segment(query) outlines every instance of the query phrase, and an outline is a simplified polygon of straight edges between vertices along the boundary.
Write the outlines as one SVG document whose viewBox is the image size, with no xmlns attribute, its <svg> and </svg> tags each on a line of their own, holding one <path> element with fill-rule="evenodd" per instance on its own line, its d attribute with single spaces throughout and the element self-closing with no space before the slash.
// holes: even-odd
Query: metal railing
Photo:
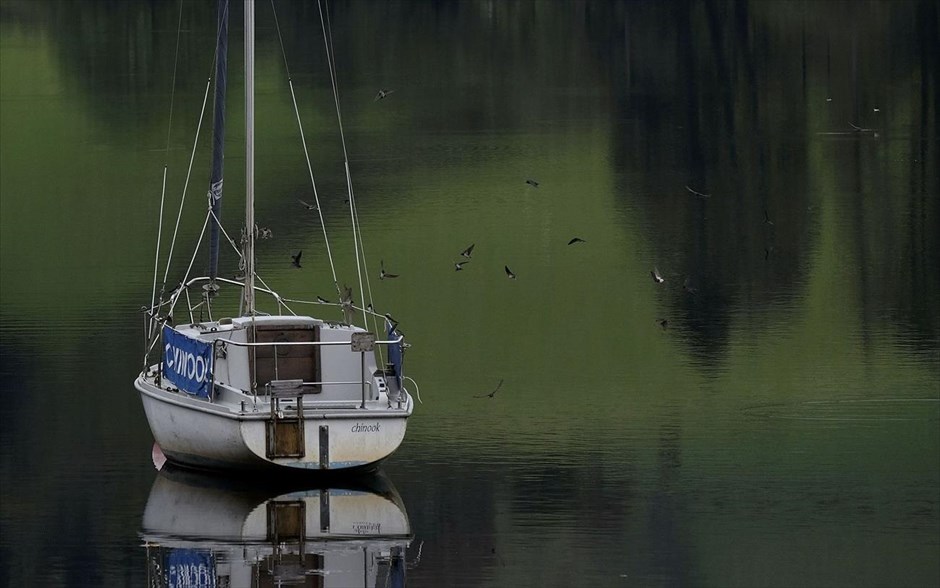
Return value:
<svg viewBox="0 0 940 588">
<path fill-rule="evenodd" d="M 348 346 L 352 349 L 356 343 L 355 339 L 348 341 L 310 341 L 288 342 L 243 342 L 217 339 L 212 342 L 213 352 L 213 357 L 217 356 L 217 345 L 234 345 L 240 347 L 253 348 L 274 347 L 275 375 L 277 375 L 277 348 L 283 346 L 296 347 L 315 346 Z M 365 408 L 366 398 L 366 385 L 371 388 L 372 382 L 367 382 L 365 374 L 365 354 L 372 351 L 371 346 L 360 350 L 360 378 L 359 383 L 362 389 L 361 402 L 360 408 Z M 386 345 L 401 344 L 404 337 L 400 336 L 395 340 L 372 340 L 371 343 L 377 345 Z M 318 384 L 329 385 L 353 384 L 358 382 L 324 382 Z M 257 382 L 252 382 L 251 395 L 257 399 Z M 213 368 L 212 377 L 212 391 L 215 387 L 215 371 Z M 302 385 L 308 385 L 304 381 Z"/>
<path fill-rule="evenodd" d="M 198 325 L 194 311 L 205 305 L 212 323 L 210 299 L 214 290 L 206 287 L 201 294 L 202 300 L 197 304 L 193 304 L 189 294 L 190 288 L 201 283 L 210 284 L 218 282 L 242 288 L 246 287 L 243 282 L 217 276 L 214 281 L 206 275 L 192 278 L 176 287 L 167 300 L 159 302 L 149 308 L 144 308 L 145 321 L 149 319 L 149 329 L 145 329 L 145 336 L 150 340 L 145 343 L 144 366 L 150 365 L 149 357 L 157 343 L 162 341 L 162 330 L 158 329 L 157 325 L 166 323 L 171 317 L 181 297 L 185 296 L 191 325 Z M 212 343 L 213 364 L 218 354 L 218 347 L 230 345 L 248 348 L 257 348 L 270 347 L 274 348 L 275 367 L 275 379 L 277 376 L 277 348 L 284 346 L 347 346 L 351 348 L 356 344 L 355 340 L 345 341 L 242 342 L 229 339 L 214 339 Z M 404 337 L 400 335 L 396 340 L 371 340 L 369 348 L 360 351 L 360 380 L 344 382 L 303 382 L 303 385 L 346 385 L 359 383 L 362 389 L 360 408 L 365 408 L 367 385 L 371 390 L 372 382 L 366 380 L 365 367 L 365 352 L 372 352 L 372 345 L 393 345 L 402 343 Z M 299 316 L 286 304 L 288 302 L 303 304 L 315 304 L 325 306 L 343 307 L 344 303 L 333 303 L 321 300 L 309 301 L 283 298 L 276 292 L 265 285 L 261 286 L 255 285 L 254 290 L 272 297 L 277 304 L 278 312 L 286 311 L 292 316 Z M 247 391 L 230 385 L 225 387 L 253 396 L 255 404 L 258 397 L 257 384 L 254 380 L 254 374 L 250 373 L 251 389 Z M 351 308 L 363 312 L 376 318 L 383 319 L 388 318 L 369 308 L 365 309 L 349 304 L 345 305 Z M 217 383 L 215 369 L 213 369 L 209 399 L 210 403 L 214 400 Z M 162 359 L 159 364 L 157 377 L 159 382 L 163 377 Z"/>
<path fill-rule="evenodd" d="M 198 304 L 193 304 L 189 294 L 190 287 L 204 282 L 208 285 L 218 282 L 244 289 L 245 285 L 243 282 L 217 276 L 214 280 L 207 276 L 198 276 L 178 285 L 172 292 L 167 300 L 158 302 L 151 307 L 142 309 L 145 317 L 144 367 L 149 363 L 149 356 L 158 340 L 157 326 L 171 318 L 181 297 L 185 296 L 187 303 L 187 313 L 191 324 L 197 324 L 195 311 L 205 305 L 210 321 L 212 321 L 212 315 L 209 292 L 216 290 L 206 289 L 201 294 L 202 299 Z M 315 301 L 296 299 L 285 299 L 269 287 L 255 285 L 254 290 L 272 297 L 277 305 L 278 313 L 284 311 L 293 316 L 299 316 L 287 303 L 305 304 L 343 308 L 345 303 L 340 302 L 336 303 L 319 299 Z M 376 319 L 387 319 L 386 315 L 380 314 L 369 308 L 362 308 L 350 303 L 348 307 L 358 312 L 362 312 Z M 257 313 L 262 316 L 268 313 Z"/>
</svg>

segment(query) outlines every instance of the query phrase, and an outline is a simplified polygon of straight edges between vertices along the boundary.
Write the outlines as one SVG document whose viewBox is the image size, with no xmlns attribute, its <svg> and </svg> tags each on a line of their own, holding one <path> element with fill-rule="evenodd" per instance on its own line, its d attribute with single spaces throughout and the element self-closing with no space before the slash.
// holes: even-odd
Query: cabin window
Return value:
<svg viewBox="0 0 940 588">
<path fill-rule="evenodd" d="M 319 382 L 319 347 L 315 345 L 267 345 L 254 348 L 254 373 L 258 392 L 264 390 L 265 386 L 273 380 L 286 380 L 299 379 L 306 383 Z M 255 342 L 262 343 L 315 342 L 319 340 L 317 327 L 313 325 L 255 325 Z M 315 392 L 321 388 L 317 383 Z"/>
</svg>

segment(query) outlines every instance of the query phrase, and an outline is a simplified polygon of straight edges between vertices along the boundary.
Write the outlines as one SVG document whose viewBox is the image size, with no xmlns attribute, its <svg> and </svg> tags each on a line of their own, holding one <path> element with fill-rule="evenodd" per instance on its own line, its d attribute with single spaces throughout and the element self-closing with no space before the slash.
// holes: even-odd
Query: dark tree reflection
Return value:
<svg viewBox="0 0 940 588">
<path fill-rule="evenodd" d="M 566 101 L 558 90 L 601 85 L 610 97 L 611 160 L 618 182 L 622 209 L 639 214 L 652 259 L 677 287 L 687 283 L 697 294 L 676 287 L 661 302 L 686 332 L 691 351 L 705 363 L 714 363 L 727 347 L 729 318 L 737 312 L 754 312 L 799 296 L 821 231 L 819 209 L 824 198 L 835 198 L 851 242 L 845 262 L 856 266 L 863 319 L 892 320 L 916 346 L 931 350 L 940 336 L 940 318 L 932 309 L 940 293 L 940 212 L 938 208 L 938 16 L 933 0 L 868 3 L 760 2 L 729 0 L 655 2 L 334 2 L 329 4 L 341 83 L 353 105 L 347 112 L 352 124 L 370 124 L 366 107 L 375 88 L 389 80 L 411 86 L 411 100 L 399 93 L 393 126 L 413 128 L 521 130 L 580 117 L 584 102 Z M 120 122 L 102 92 L 140 102 L 122 113 L 166 112 L 173 74 L 178 4 L 154 1 L 6 1 L 1 7 L 4 25 L 49 33 L 64 80 L 110 133 L 142 125 L 164 128 L 164 115 Z M 299 83 L 327 87 L 317 6 L 307 1 L 276 1 L 287 54 Z M 212 3 L 183 2 L 177 89 L 180 99 L 199 101 L 210 71 L 214 24 Z M 259 55 L 280 56 L 268 2 L 259 3 Z M 238 67 L 239 25 L 233 25 L 233 67 Z M 242 9 L 234 2 L 231 22 L 238 23 Z"/>
<path fill-rule="evenodd" d="M 679 284 L 692 284 L 697 293 L 674 289 L 664 301 L 683 320 L 691 347 L 707 364 L 721 357 L 732 312 L 754 312 L 800 294 L 820 232 L 833 227 L 819 227 L 820 186 L 839 186 L 838 204 L 853 221 L 845 223 L 856 249 L 845 261 L 856 265 L 864 322 L 875 321 L 889 308 L 913 339 L 935 349 L 937 313 L 928 309 L 938 294 L 937 136 L 937 31 L 936 4 L 930 2 L 882 3 L 865 12 L 847 4 L 734 2 L 619 3 L 591 8 L 587 22 L 592 37 L 603 39 L 595 58 L 605 63 L 619 118 L 635 121 L 636 128 L 615 137 L 613 149 L 616 166 L 642 179 L 624 187 L 621 196 L 625 209 L 642 212 L 656 263 Z M 886 201 L 907 203 L 908 215 L 896 211 L 885 219 Z M 818 146 L 830 134 L 841 139 Z M 894 105 L 890 121 L 883 113 Z M 896 141 L 907 134 L 909 145 Z M 817 150 L 825 159 L 812 159 Z"/>
</svg>

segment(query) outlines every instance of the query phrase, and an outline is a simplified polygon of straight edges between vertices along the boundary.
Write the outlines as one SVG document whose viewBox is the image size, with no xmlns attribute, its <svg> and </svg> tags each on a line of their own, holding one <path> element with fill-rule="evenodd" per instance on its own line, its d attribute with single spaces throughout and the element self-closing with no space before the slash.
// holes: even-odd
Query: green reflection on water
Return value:
<svg viewBox="0 0 940 588">
<path fill-rule="evenodd" d="M 468 1 L 453 9 L 341 10 L 336 30 L 373 41 L 337 40 L 353 71 L 340 70 L 346 128 L 377 305 L 397 317 L 413 345 L 406 366 L 424 396 L 399 459 L 404 466 L 444 461 L 493 480 L 485 534 L 511 562 L 533 536 L 560 553 L 582 553 L 573 568 L 589 579 L 604 562 L 586 550 L 610 554 L 576 531 L 585 517 L 644 555 L 631 563 L 656 578 L 725 585 L 786 582 L 924 583 L 935 578 L 939 446 L 937 171 L 922 159 L 936 156 L 935 103 L 920 94 L 924 77 L 936 95 L 935 72 L 920 62 L 919 4 L 874 4 L 870 15 L 854 13 L 856 34 L 828 33 L 841 18 L 838 5 L 805 16 L 801 3 L 751 3 L 741 32 L 733 8 L 709 2 L 682 18 L 648 5 L 595 5 L 573 20 L 566 6 L 518 3 L 492 7 Z M 168 193 L 175 203 L 183 184 L 211 46 L 211 11 L 189 7 L 169 155 L 164 154 L 174 16 L 145 4 L 119 4 L 126 13 L 84 12 L 60 2 L 52 13 L 88 20 L 73 33 L 38 7 L 38 25 L 4 15 L 0 48 L 0 255 L 4 361 L 34 353 L 73 372 L 19 366 L 13 375 L 64 402 L 80 419 L 59 418 L 51 436 L 4 412 L 4 439 L 27 439 L 16 447 L 29 458 L 21 495 L 37 494 L 36 511 L 64 493 L 62 483 L 40 473 L 64 462 L 61 444 L 144 446 L 150 440 L 128 385 L 139 363 L 139 306 L 148 302 L 163 162 L 169 160 Z M 259 244 L 261 274 L 283 294 L 334 297 L 318 229 L 296 204 L 310 195 L 276 45 L 269 39 L 259 50 L 259 224 L 273 228 L 276 239 Z M 342 282 L 355 283 L 342 199 L 345 180 L 316 38 L 293 31 L 287 45 Z M 232 76 L 225 214 L 235 235 L 241 206 L 241 82 Z M 105 406 L 73 400 L 97 375 L 87 333 L 118 326 Z M 179 247 L 187 253 L 200 226 L 209 143 L 200 140 Z M 880 137 L 830 137 L 816 132 L 841 131 L 875 106 L 885 115 Z M 535 564 L 495 572 L 505 586 L 532 576 Z M 457 491 L 417 468 L 418 480 L 446 498 Z M 16 406 L 32 414 L 49 409 L 39 395 L 26 395 Z M 143 27 L 118 46 L 109 34 L 127 21 Z M 458 274 L 451 264 L 469 243 L 476 243 L 472 261 Z M 143 458 L 129 449 L 114 458 L 131 472 Z M 401 278 L 376 282 L 379 258 Z M 292 271 L 288 253 L 304 249 L 304 271 Z M 372 103 L 377 85 L 397 88 L 388 100 Z M 506 381 L 495 399 L 474 399 L 502 379 Z M 622 486 L 633 488 L 633 505 L 614 501 Z M 865 80 L 852 87 L 852 50 Z M 299 5 L 287 5 L 301 23 L 313 18 Z M 667 274 L 663 286 L 648 279 L 653 266 Z M 94 472 L 97 461 L 87 454 L 74 459 Z M 4 480 L 15 468 L 10 453 L 4 453 Z M 891 61 L 877 57 L 887 46 L 896 47 Z M 554 482 L 567 491 L 559 496 L 544 489 Z M 685 185 L 711 194 L 697 200 Z M 568 247 L 575 234 L 588 242 Z"/>
</svg>

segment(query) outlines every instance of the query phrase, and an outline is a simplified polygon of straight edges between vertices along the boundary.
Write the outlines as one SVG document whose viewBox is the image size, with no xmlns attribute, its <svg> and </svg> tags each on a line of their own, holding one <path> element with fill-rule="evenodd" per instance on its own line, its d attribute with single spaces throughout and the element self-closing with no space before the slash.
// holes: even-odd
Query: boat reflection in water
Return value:
<svg viewBox="0 0 940 588">
<path fill-rule="evenodd" d="M 212 477 L 205 474 L 164 466 L 153 484 L 144 514 L 141 535 L 147 555 L 148 587 L 243 587 L 260 588 L 270 586 L 337 587 L 405 586 L 406 552 L 413 538 L 408 517 L 397 490 L 383 474 L 347 480 L 260 483 L 238 479 Z"/>
</svg>

